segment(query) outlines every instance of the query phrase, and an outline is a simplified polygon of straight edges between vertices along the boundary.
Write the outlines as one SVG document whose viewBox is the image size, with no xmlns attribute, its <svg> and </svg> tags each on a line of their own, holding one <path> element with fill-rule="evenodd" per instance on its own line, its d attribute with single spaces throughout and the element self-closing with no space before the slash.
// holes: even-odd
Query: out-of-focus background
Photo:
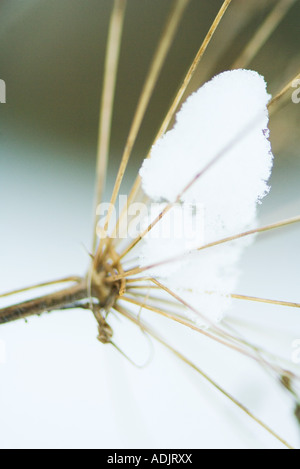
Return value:
<svg viewBox="0 0 300 469">
<path fill-rule="evenodd" d="M 2 0 L 0 7 L 0 79 L 5 80 L 7 88 L 7 103 L 0 106 L 0 292 L 85 271 L 92 234 L 94 179 L 99 109 L 106 42 L 112 0 Z M 69 311 L 0 327 L 0 342 L 6 351 L 6 359 L 0 365 L 0 448 L 122 447 L 241 448 L 280 447 L 275 441 L 160 347 L 156 346 L 152 362 L 145 370 L 136 369 L 114 351 L 96 342 L 97 328 L 89 312 Z M 286 395 L 252 363 L 190 332 L 148 315 L 149 319 L 183 351 L 276 430 L 295 445 L 299 446 L 298 429 L 292 415 L 293 407 Z M 128 0 L 117 87 L 106 196 L 108 200 L 143 82 L 169 10 L 175 0 Z M 128 190 L 174 95 L 222 2 L 218 0 L 191 0 L 157 86 L 132 156 L 122 193 Z M 299 228 L 293 227 L 261 238 L 244 258 L 240 293 L 299 302 Z M 271 192 L 260 211 L 261 224 L 299 214 L 300 204 L 299 181 L 299 134 L 300 106 L 289 100 L 271 120 L 271 137 L 276 158 Z M 254 33 L 278 1 L 268 0 L 233 0 L 191 86 L 190 91 L 218 72 L 230 68 Z M 300 69 L 299 38 L 300 1 L 295 1 L 289 12 L 249 66 L 265 75 L 271 93 L 276 93 Z M 251 322 L 246 331 L 253 339 L 291 360 L 293 340 L 300 339 L 300 322 L 297 310 L 262 305 L 238 303 L 230 315 Z M 148 353 L 148 345 L 140 334 L 121 320 L 112 319 L 118 342 L 140 364 Z"/>
</svg>

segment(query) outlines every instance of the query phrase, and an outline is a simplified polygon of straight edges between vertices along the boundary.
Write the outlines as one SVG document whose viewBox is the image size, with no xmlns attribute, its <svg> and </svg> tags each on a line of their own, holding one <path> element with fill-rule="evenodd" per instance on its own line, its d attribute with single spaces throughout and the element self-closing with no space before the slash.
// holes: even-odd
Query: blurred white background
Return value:
<svg viewBox="0 0 300 469">
<path fill-rule="evenodd" d="M 11 0 L 2 2 L 0 9 L 1 66 L 0 78 L 7 80 L 8 102 L 0 108 L 0 234 L 0 292 L 69 275 L 84 273 L 89 261 L 87 250 L 91 242 L 95 150 L 97 135 L 97 117 L 110 1 L 34 1 L 22 2 Z M 114 350 L 97 342 L 97 324 L 88 311 L 71 310 L 1 326 L 0 341 L 5 344 L 6 360 L 0 364 L 0 448 L 281 448 L 280 444 L 168 352 L 155 343 L 152 363 L 143 370 L 135 368 Z M 164 336 L 288 441 L 299 448 L 299 429 L 293 416 L 293 402 L 256 364 L 191 332 L 145 312 L 143 317 L 156 326 Z M 123 46 L 114 124 L 113 149 L 107 186 L 108 198 L 138 93 L 168 8 L 173 1 L 135 2 L 130 0 Z M 243 259 L 243 275 L 238 293 L 299 302 L 299 227 L 295 226 L 260 237 Z M 161 118 L 187 67 L 221 2 L 192 2 L 184 21 L 144 126 L 122 192 L 128 189 Z M 260 222 L 264 224 L 299 214 L 300 200 L 299 186 L 300 162 L 293 126 L 300 109 L 290 102 L 272 124 L 276 158 L 271 194 L 260 209 Z M 293 340 L 300 339 L 300 317 L 297 309 L 236 302 L 231 316 L 249 321 L 247 336 L 291 361 Z M 274 68 L 288 61 L 291 69 L 282 72 L 282 80 L 293 74 L 292 62 L 297 65 L 292 45 L 298 31 L 293 31 L 295 10 L 282 26 L 287 30 L 286 43 L 282 45 L 282 30 L 266 46 L 266 51 L 251 66 L 267 76 L 272 91 L 281 80 L 272 79 Z M 115 341 L 138 363 L 143 363 L 149 352 L 149 345 L 139 331 L 121 319 L 112 317 L 111 322 L 116 335 Z M 218 56 L 218 47 L 240 12 L 234 10 L 226 16 L 224 24 L 211 47 L 211 64 Z M 264 59 L 279 43 L 282 48 L 269 64 Z M 260 11 L 249 30 L 261 19 L 264 12 Z M 246 5 L 237 1 L 242 10 Z M 263 2 L 268 8 L 273 2 Z"/>
</svg>

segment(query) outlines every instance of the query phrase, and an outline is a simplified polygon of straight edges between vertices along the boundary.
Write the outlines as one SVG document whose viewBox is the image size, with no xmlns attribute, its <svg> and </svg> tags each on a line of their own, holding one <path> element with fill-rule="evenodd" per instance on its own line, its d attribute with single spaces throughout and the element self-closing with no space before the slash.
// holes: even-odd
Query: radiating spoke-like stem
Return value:
<svg viewBox="0 0 300 469">
<path fill-rule="evenodd" d="M 124 301 L 156 313 L 162 316 L 175 322 L 191 329 L 210 339 L 223 345 L 261 364 L 262 360 L 258 357 L 247 351 L 243 348 L 217 336 L 211 333 L 206 330 L 199 327 L 182 318 L 174 316 L 174 315 L 163 310 L 150 305 L 145 302 L 141 302 L 137 300 L 123 296 L 121 299 Z"/>
<path fill-rule="evenodd" d="M 154 144 L 162 137 L 168 128 L 174 115 L 191 80 L 215 33 L 232 0 L 225 0 L 209 30 L 194 59 L 190 68 L 187 73 L 179 90 L 158 132 L 153 143 Z M 120 224 L 127 211 L 129 206 L 135 198 L 140 189 L 141 179 L 139 175 L 138 175 L 130 192 L 127 203 L 122 211 L 114 232 L 114 236 L 117 232 Z M 150 151 L 146 157 L 150 158 Z"/>
<path fill-rule="evenodd" d="M 158 286 L 163 290 L 174 298 L 180 303 L 184 305 L 187 308 L 192 311 L 201 318 L 211 327 L 212 331 L 218 334 L 222 337 L 228 341 L 233 341 L 234 345 L 239 344 L 245 345 L 255 351 L 256 351 L 255 347 L 248 344 L 238 337 L 238 336 L 230 334 L 222 329 L 203 314 L 198 311 L 184 300 L 177 294 L 164 285 L 157 281 L 158 280 L 152 279 L 153 283 Z M 263 366 L 270 368 L 274 372 L 279 374 L 282 373 L 282 370 L 266 361 L 259 353 L 255 358 L 251 353 L 252 358 L 259 362 Z"/>
<path fill-rule="evenodd" d="M 261 326 L 260 324 L 254 323 L 248 320 L 245 317 L 239 318 L 229 314 L 223 322 L 224 326 L 229 327 L 231 331 L 233 326 L 237 326 L 248 332 L 255 331 L 256 333 L 266 335 L 274 338 L 274 330 L 279 333 L 279 330 L 275 329 L 270 329 L 269 327 Z M 294 364 L 289 360 L 272 352 L 269 350 L 265 349 L 261 346 L 255 345 L 243 339 L 243 343 L 268 357 L 279 362 L 284 363 L 285 371 L 285 375 L 288 375 L 291 379 L 296 380 L 300 383 L 300 375 L 296 373 L 298 373 L 299 369 L 297 364 Z M 293 339 L 292 334 L 290 335 L 285 335 L 291 343 Z M 292 366 L 297 371 L 295 372 L 287 369 Z M 283 335 L 282 331 L 280 331 L 280 335 Z"/>
<path fill-rule="evenodd" d="M 128 319 L 134 323 L 138 325 L 156 340 L 169 350 L 182 361 L 192 368 L 199 374 L 217 390 L 221 393 L 248 416 L 264 429 L 288 449 L 294 449 L 291 445 L 282 438 L 267 425 L 258 418 L 248 409 L 229 393 L 226 391 L 210 377 L 192 362 L 177 350 L 170 345 L 163 339 L 152 329 L 146 324 L 140 320 L 136 319 L 132 314 L 125 309 L 119 306 L 116 306 L 115 309 L 121 314 Z"/>
<path fill-rule="evenodd" d="M 181 317 L 177 317 L 173 314 L 167 311 L 162 310 L 151 304 L 149 305 L 144 301 L 142 304 L 140 299 L 136 300 L 135 297 L 139 298 L 140 294 L 132 293 L 135 299 L 123 297 L 121 298 L 126 301 L 154 312 L 181 324 L 206 336 L 252 359 L 265 368 L 270 370 L 276 381 L 278 381 L 278 377 L 283 376 L 288 376 L 294 379 L 298 378 L 297 376 L 266 360 L 264 356 L 268 355 L 268 352 L 260 347 L 256 346 L 241 338 L 237 334 L 235 330 L 230 332 L 234 332 L 234 336 L 224 331 L 218 327 L 198 311 L 189 305 L 180 297 L 175 293 L 154 279 L 151 280 L 156 286 L 170 295 L 177 301 L 173 306 L 180 305 L 185 307 L 194 312 L 199 316 L 205 318 L 206 323 L 210 324 L 212 333 L 205 331 L 194 324 Z M 157 298 L 152 298 L 149 294 L 149 301 Z M 243 349 L 245 345 L 247 349 Z M 276 360 L 280 359 L 278 356 Z"/>
<path fill-rule="evenodd" d="M 155 54 L 144 86 L 137 107 L 127 141 L 113 191 L 110 203 L 110 207 L 107 214 L 104 227 L 104 233 L 107 232 L 114 205 L 116 201 L 123 178 L 128 162 L 150 100 L 162 68 L 169 50 L 172 44 L 181 18 L 190 0 L 176 0 L 170 14 L 162 36 Z M 100 241 L 100 248 L 97 253 L 96 260 L 101 256 L 102 244 Z"/>
<path fill-rule="evenodd" d="M 287 84 L 283 87 L 283 88 L 270 102 L 268 106 L 271 114 L 275 112 L 277 108 L 275 105 L 282 99 L 288 95 L 288 93 L 292 91 L 294 82 L 300 79 L 300 73 L 299 73 Z"/>
<path fill-rule="evenodd" d="M 153 222 L 149 224 L 147 228 L 130 243 L 128 247 L 122 252 L 119 258 L 119 259 L 123 259 L 147 234 L 149 232 L 153 229 L 153 227 L 157 225 L 162 219 L 171 209 L 173 206 L 172 202 L 166 205 L 166 206 L 154 220 Z"/>
<path fill-rule="evenodd" d="M 136 237 L 122 253 L 119 258 L 121 259 L 127 255 L 147 234 L 147 233 L 151 231 L 172 208 L 176 204 L 180 202 L 184 194 L 201 178 L 221 159 L 226 156 L 229 151 L 236 145 L 245 138 L 252 129 L 256 122 L 259 116 L 256 116 L 254 120 L 251 121 L 236 134 L 234 138 L 229 141 L 206 165 L 206 166 L 197 173 L 182 190 L 177 196 L 176 200 L 172 203 L 168 203 L 165 207 L 155 219 L 141 234 Z"/>
<path fill-rule="evenodd" d="M 97 239 L 97 235 L 96 231 L 97 221 L 96 210 L 102 199 L 104 190 L 109 152 L 111 129 L 117 73 L 122 34 L 126 5 L 126 0 L 115 0 L 110 22 L 107 46 L 105 66 L 103 90 L 101 99 L 97 155 L 96 182 L 95 204 L 94 215 L 95 219 L 93 233 L 93 247 L 92 252 L 94 253 L 96 249 Z"/>
<path fill-rule="evenodd" d="M 250 41 L 242 52 L 238 58 L 234 63 L 232 67 L 233 69 L 242 68 L 246 68 L 249 64 L 254 58 L 267 41 L 272 34 L 284 18 L 290 9 L 296 2 L 298 0 L 280 0 L 275 6 L 271 12 L 255 34 L 252 37 Z"/>
<path fill-rule="evenodd" d="M 231 297 L 235 299 L 246 300 L 250 301 L 255 302 L 270 304 L 274 305 L 292 307 L 296 308 L 300 308 L 300 304 L 298 303 L 282 301 L 266 299 L 262 298 L 248 296 L 235 294 L 232 294 Z"/>
<path fill-rule="evenodd" d="M 81 282 L 82 278 L 80 277 L 75 276 L 71 277 L 68 277 L 60 279 L 54 281 L 46 282 L 27 287 L 20 289 L 11 291 L 0 295 L 0 298 L 4 298 L 22 293 L 36 289 L 49 286 L 56 285 L 63 283 L 74 282 Z"/>
<path fill-rule="evenodd" d="M 144 290 L 148 288 L 158 290 L 160 290 L 160 288 L 156 286 L 142 285 L 133 285 L 135 286 L 130 286 L 126 288 L 126 291 L 137 290 L 143 289 Z"/>
<path fill-rule="evenodd" d="M 143 281 L 150 281 L 153 279 L 150 277 L 141 277 L 133 279 L 128 279 L 126 280 L 126 284 L 133 284 Z"/>
<path fill-rule="evenodd" d="M 164 120 L 155 139 L 155 141 L 162 137 L 168 128 L 175 113 L 194 74 L 211 41 L 211 40 L 217 29 L 232 0 L 226 0 L 223 4 L 210 28 L 201 46 L 196 55 L 190 68 L 187 73 L 179 90 Z"/>
<path fill-rule="evenodd" d="M 259 228 L 251 230 L 207 244 L 190 252 L 201 251 L 217 246 L 253 235 L 270 231 L 279 228 L 288 226 L 300 222 L 300 216 L 292 218 L 286 220 Z M 124 274 L 115 276 L 108 278 L 108 282 L 113 282 L 127 277 L 131 277 L 147 271 L 152 269 L 158 267 L 171 263 L 180 261 L 190 254 L 186 252 L 180 255 L 143 267 L 137 267 L 124 272 Z"/>
<path fill-rule="evenodd" d="M 230 348 L 252 359 L 265 368 L 269 369 L 274 374 L 275 372 L 275 379 L 282 375 L 286 375 L 286 371 L 276 365 L 269 362 L 261 355 L 261 351 L 254 345 L 242 339 L 236 335 L 236 331 L 234 331 L 234 335 L 228 333 L 219 327 L 203 314 L 190 305 L 177 294 L 164 285 L 152 278 L 152 282 L 162 290 L 175 299 L 177 303 L 192 311 L 197 315 L 202 318 L 203 321 L 211 327 L 211 331 L 215 334 L 204 334 Z M 182 318 L 176 318 L 173 314 L 160 310 L 154 306 L 143 303 L 143 307 L 147 309 L 160 314 L 195 330 L 201 333 L 202 329 L 201 329 Z M 125 300 L 137 305 L 141 306 L 140 301 L 124 298 Z M 220 336 L 216 338 L 216 334 Z M 247 349 L 243 349 L 245 345 Z M 255 355 L 252 354 L 254 350 Z"/>
</svg>

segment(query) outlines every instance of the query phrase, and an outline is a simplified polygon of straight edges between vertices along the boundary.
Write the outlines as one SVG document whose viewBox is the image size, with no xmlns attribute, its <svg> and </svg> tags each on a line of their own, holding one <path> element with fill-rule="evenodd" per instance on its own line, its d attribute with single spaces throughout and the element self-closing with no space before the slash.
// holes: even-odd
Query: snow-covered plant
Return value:
<svg viewBox="0 0 300 469">
<path fill-rule="evenodd" d="M 201 204 L 204 209 L 203 218 L 204 238 L 201 244 L 202 228 L 200 224 L 198 236 L 194 237 L 195 249 L 189 252 L 174 265 L 156 266 L 149 270 L 150 275 L 164 282 L 178 293 L 195 308 L 203 312 L 211 319 L 221 319 L 224 313 L 230 306 L 230 295 L 236 290 L 238 277 L 238 261 L 245 247 L 253 238 L 241 239 L 200 252 L 196 249 L 221 239 L 255 228 L 257 224 L 257 205 L 269 191 L 268 181 L 270 177 L 273 157 L 269 140 L 267 105 L 270 99 L 264 79 L 255 72 L 246 70 L 237 70 L 223 73 L 204 85 L 186 101 L 177 115 L 176 125 L 156 143 L 152 150 L 150 159 L 146 159 L 140 172 L 144 191 L 154 201 L 166 200 L 168 204 L 182 203 L 197 206 Z M 184 237 L 170 244 L 169 240 L 146 238 L 141 254 L 141 265 L 150 265 L 168 257 L 173 257 L 184 252 L 186 241 Z M 204 320 L 192 314 L 192 318 L 198 323 Z M 171 223 L 163 217 L 157 224 Z M 193 213 L 190 222 L 193 226 Z"/>
<path fill-rule="evenodd" d="M 0 325 L 52 311 L 78 308 L 91 311 L 96 319 L 99 342 L 111 345 L 130 361 L 134 361 L 115 340 L 111 321 L 113 314 L 134 324 L 148 337 L 156 340 L 194 370 L 212 386 L 282 445 L 291 449 L 290 444 L 242 404 L 213 378 L 162 337 L 165 331 L 156 331 L 144 317 L 146 312 L 152 312 L 158 318 L 167 318 L 170 324 L 179 324 L 182 331 L 195 332 L 198 338 L 203 338 L 260 366 L 290 397 L 296 416 L 299 421 L 299 373 L 279 356 L 270 353 L 263 343 L 258 345 L 238 331 L 227 318 L 232 308 L 233 299 L 243 300 L 242 304 L 268 303 L 275 306 L 300 308 L 297 303 L 240 295 L 237 290 L 243 254 L 259 235 L 300 222 L 300 215 L 262 227 L 256 210 L 270 190 L 270 177 L 273 163 L 269 127 L 269 113 L 276 111 L 276 106 L 287 94 L 294 79 L 271 100 L 265 80 L 258 72 L 245 69 L 294 2 L 280 1 L 241 57 L 241 64 L 233 70 L 223 72 L 204 84 L 183 103 L 183 97 L 207 48 L 232 0 L 225 0 L 198 51 L 146 157 L 126 202 L 116 222 L 113 217 L 125 171 L 154 89 L 183 13 L 189 4 L 189 0 L 173 0 L 171 11 L 144 85 L 127 141 L 107 212 L 101 225 L 95 216 L 90 267 L 84 275 L 68 277 L 46 284 L 57 286 L 52 293 L 0 308 Z M 114 0 L 109 30 L 101 111 L 97 165 L 95 213 L 100 214 L 99 206 L 102 202 L 109 150 L 113 106 L 126 0 Z M 134 236 L 121 236 L 135 220 L 131 208 L 137 203 L 146 207 Z M 43 284 L 0 295 L 5 298 L 43 286 Z M 56 291 L 58 286 L 64 283 L 69 285 Z M 176 115 L 176 122 L 172 128 L 171 122 Z"/>
</svg>

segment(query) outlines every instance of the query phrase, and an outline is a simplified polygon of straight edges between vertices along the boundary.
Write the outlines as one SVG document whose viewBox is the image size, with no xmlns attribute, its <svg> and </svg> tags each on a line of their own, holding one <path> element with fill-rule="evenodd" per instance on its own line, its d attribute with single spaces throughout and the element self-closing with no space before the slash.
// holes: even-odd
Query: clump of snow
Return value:
<svg viewBox="0 0 300 469">
<path fill-rule="evenodd" d="M 203 225 L 198 234 L 198 246 L 242 232 L 256 225 L 257 206 L 269 191 L 268 181 L 271 173 L 273 158 L 269 136 L 268 123 L 269 119 L 267 105 L 271 96 L 267 93 L 265 79 L 256 72 L 245 70 L 236 70 L 220 74 L 189 97 L 177 115 L 175 127 L 160 139 L 152 149 L 151 158 L 145 161 L 140 171 L 144 191 L 154 202 L 165 201 L 173 203 L 195 176 L 219 155 L 222 155 L 181 197 L 180 203 L 203 207 Z M 178 263 L 177 268 L 165 266 L 151 269 L 150 274 L 162 281 L 188 301 L 195 307 L 212 320 L 220 320 L 225 312 L 230 306 L 229 295 L 234 292 L 239 276 L 238 264 L 244 248 L 252 241 L 248 239 L 244 239 L 198 252 L 187 253 L 185 260 Z M 148 265 L 182 251 L 184 240 L 173 240 L 169 243 L 148 237 L 141 248 L 140 265 Z M 162 219 L 160 224 L 169 222 Z"/>
</svg>

